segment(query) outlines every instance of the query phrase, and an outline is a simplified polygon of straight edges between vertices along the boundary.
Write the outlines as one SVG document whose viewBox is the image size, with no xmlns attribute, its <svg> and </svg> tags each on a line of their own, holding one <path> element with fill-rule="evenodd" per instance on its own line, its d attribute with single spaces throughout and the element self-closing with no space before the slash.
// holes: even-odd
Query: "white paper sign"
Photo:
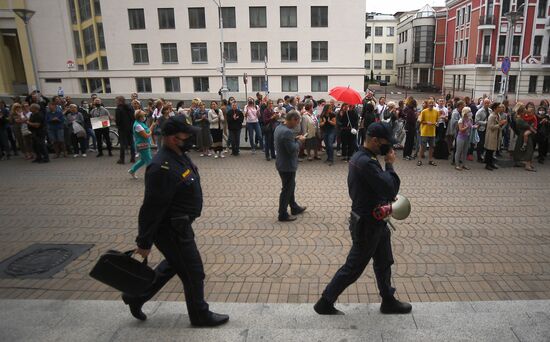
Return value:
<svg viewBox="0 0 550 342">
<path fill-rule="evenodd" d="M 109 116 L 101 116 L 99 117 L 91 118 L 91 122 L 93 130 L 94 129 L 98 129 L 108 127 L 110 127 L 110 121 Z"/>
</svg>

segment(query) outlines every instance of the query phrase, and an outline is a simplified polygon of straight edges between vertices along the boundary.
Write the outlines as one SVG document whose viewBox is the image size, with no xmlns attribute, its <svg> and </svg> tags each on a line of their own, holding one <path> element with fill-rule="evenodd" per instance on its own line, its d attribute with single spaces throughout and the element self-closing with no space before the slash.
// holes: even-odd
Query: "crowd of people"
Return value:
<svg viewBox="0 0 550 342">
<path fill-rule="evenodd" d="M 119 164 L 124 164 L 127 152 L 133 165 L 127 172 L 134 178 L 139 168 L 149 163 L 155 148 L 161 148 L 161 126 L 171 116 L 183 115 L 189 124 L 201 128 L 194 140 L 194 147 L 201 157 L 225 158 L 227 153 L 237 157 L 241 152 L 241 136 L 243 129 L 252 154 L 260 150 L 268 161 L 276 158 L 274 143 L 274 131 L 285 119 L 285 114 L 295 109 L 300 115 L 300 124 L 292 130 L 306 138 L 299 151 L 300 161 L 319 161 L 324 154 L 324 162 L 332 166 L 338 157 L 346 163 L 364 141 L 367 127 L 374 122 L 389 122 L 392 126 L 397 149 L 402 149 L 402 156 L 405 161 L 416 160 L 417 166 L 422 166 L 427 153 L 427 166 L 437 166 L 437 160 L 450 160 L 458 171 L 470 170 L 469 163 L 476 160 L 492 171 L 498 168 L 497 159 L 509 151 L 515 163 L 529 171 L 536 171 L 533 162 L 536 150 L 539 163 L 544 163 L 548 150 L 550 131 L 549 102 L 543 99 L 538 106 L 531 102 L 511 104 L 506 100 L 501 103 L 493 101 L 485 96 L 476 100 L 465 97 L 428 98 L 420 103 L 411 96 L 398 102 L 388 101 L 368 90 L 361 104 L 338 103 L 334 100 L 315 99 L 311 96 L 288 96 L 274 100 L 260 93 L 241 104 L 232 97 L 226 100 L 204 102 L 197 98 L 186 105 L 182 100 L 176 104 L 162 99 L 141 100 L 135 92 L 128 101 L 120 96 L 116 98 L 115 116 L 104 105 L 96 94 L 76 105 L 69 96 L 57 96 L 47 99 L 37 91 L 24 98 L 14 97 L 10 106 L 0 100 L 0 151 L 3 160 L 20 153 L 27 159 L 37 163 L 48 163 L 51 157 L 86 157 L 89 152 L 97 152 L 97 157 L 103 157 L 105 148 L 109 156 L 114 155 L 109 126 L 116 124 L 120 146 Z"/>
</svg>

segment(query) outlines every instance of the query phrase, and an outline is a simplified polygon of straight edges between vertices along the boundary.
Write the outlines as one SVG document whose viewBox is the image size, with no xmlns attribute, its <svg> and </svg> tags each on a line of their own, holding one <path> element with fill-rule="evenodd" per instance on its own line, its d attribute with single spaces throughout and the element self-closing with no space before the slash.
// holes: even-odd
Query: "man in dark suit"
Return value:
<svg viewBox="0 0 550 342">
<path fill-rule="evenodd" d="M 116 103 L 117 105 L 115 113 L 115 117 L 119 135 L 120 147 L 120 157 L 117 163 L 120 164 L 125 164 L 125 154 L 127 149 L 130 148 L 131 155 L 130 162 L 133 163 L 135 162 L 135 149 L 133 137 L 133 126 L 135 119 L 134 115 L 134 111 L 126 102 L 124 97 L 118 96 L 116 99 Z"/>
<path fill-rule="evenodd" d="M 279 204 L 278 220 L 282 222 L 288 222 L 296 220 L 295 216 L 304 212 L 307 207 L 301 207 L 296 203 L 294 194 L 296 185 L 295 177 L 298 165 L 298 152 L 300 148 L 300 143 L 304 142 L 306 137 L 302 135 L 295 136 L 292 130 L 296 127 L 300 125 L 301 116 L 296 110 L 292 110 L 286 114 L 284 124 L 277 127 L 274 132 L 274 137 L 276 153 L 276 167 L 282 181 L 282 190 L 280 195 Z M 287 213 L 287 208 L 290 205 L 292 217 Z"/>
</svg>

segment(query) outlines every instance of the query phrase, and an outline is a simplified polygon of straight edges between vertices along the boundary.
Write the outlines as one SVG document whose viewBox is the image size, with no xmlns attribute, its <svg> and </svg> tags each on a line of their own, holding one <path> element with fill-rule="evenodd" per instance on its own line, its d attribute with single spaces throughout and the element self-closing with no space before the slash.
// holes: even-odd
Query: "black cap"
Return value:
<svg viewBox="0 0 550 342">
<path fill-rule="evenodd" d="M 392 128 L 390 124 L 385 122 L 376 122 L 371 124 L 370 124 L 367 129 L 367 136 L 381 138 L 388 140 L 390 144 L 395 145 L 397 142 L 395 138 L 393 136 L 393 132 Z"/>
<path fill-rule="evenodd" d="M 175 116 L 171 117 L 162 125 L 161 130 L 163 136 L 171 136 L 180 133 L 198 134 L 201 130 L 200 127 L 196 127 L 188 124 L 184 116 Z"/>
</svg>

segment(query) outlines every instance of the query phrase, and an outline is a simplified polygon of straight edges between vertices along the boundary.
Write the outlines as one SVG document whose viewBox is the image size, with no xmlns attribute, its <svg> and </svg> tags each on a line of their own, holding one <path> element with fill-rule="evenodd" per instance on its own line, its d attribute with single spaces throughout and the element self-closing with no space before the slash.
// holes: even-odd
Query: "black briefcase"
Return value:
<svg viewBox="0 0 550 342">
<path fill-rule="evenodd" d="M 155 279 L 155 274 L 154 270 L 147 266 L 147 259 L 141 262 L 131 257 L 134 251 L 122 252 L 110 250 L 102 255 L 90 273 L 91 277 L 124 293 L 131 295 L 139 295 L 146 291 L 151 286 Z"/>
</svg>

